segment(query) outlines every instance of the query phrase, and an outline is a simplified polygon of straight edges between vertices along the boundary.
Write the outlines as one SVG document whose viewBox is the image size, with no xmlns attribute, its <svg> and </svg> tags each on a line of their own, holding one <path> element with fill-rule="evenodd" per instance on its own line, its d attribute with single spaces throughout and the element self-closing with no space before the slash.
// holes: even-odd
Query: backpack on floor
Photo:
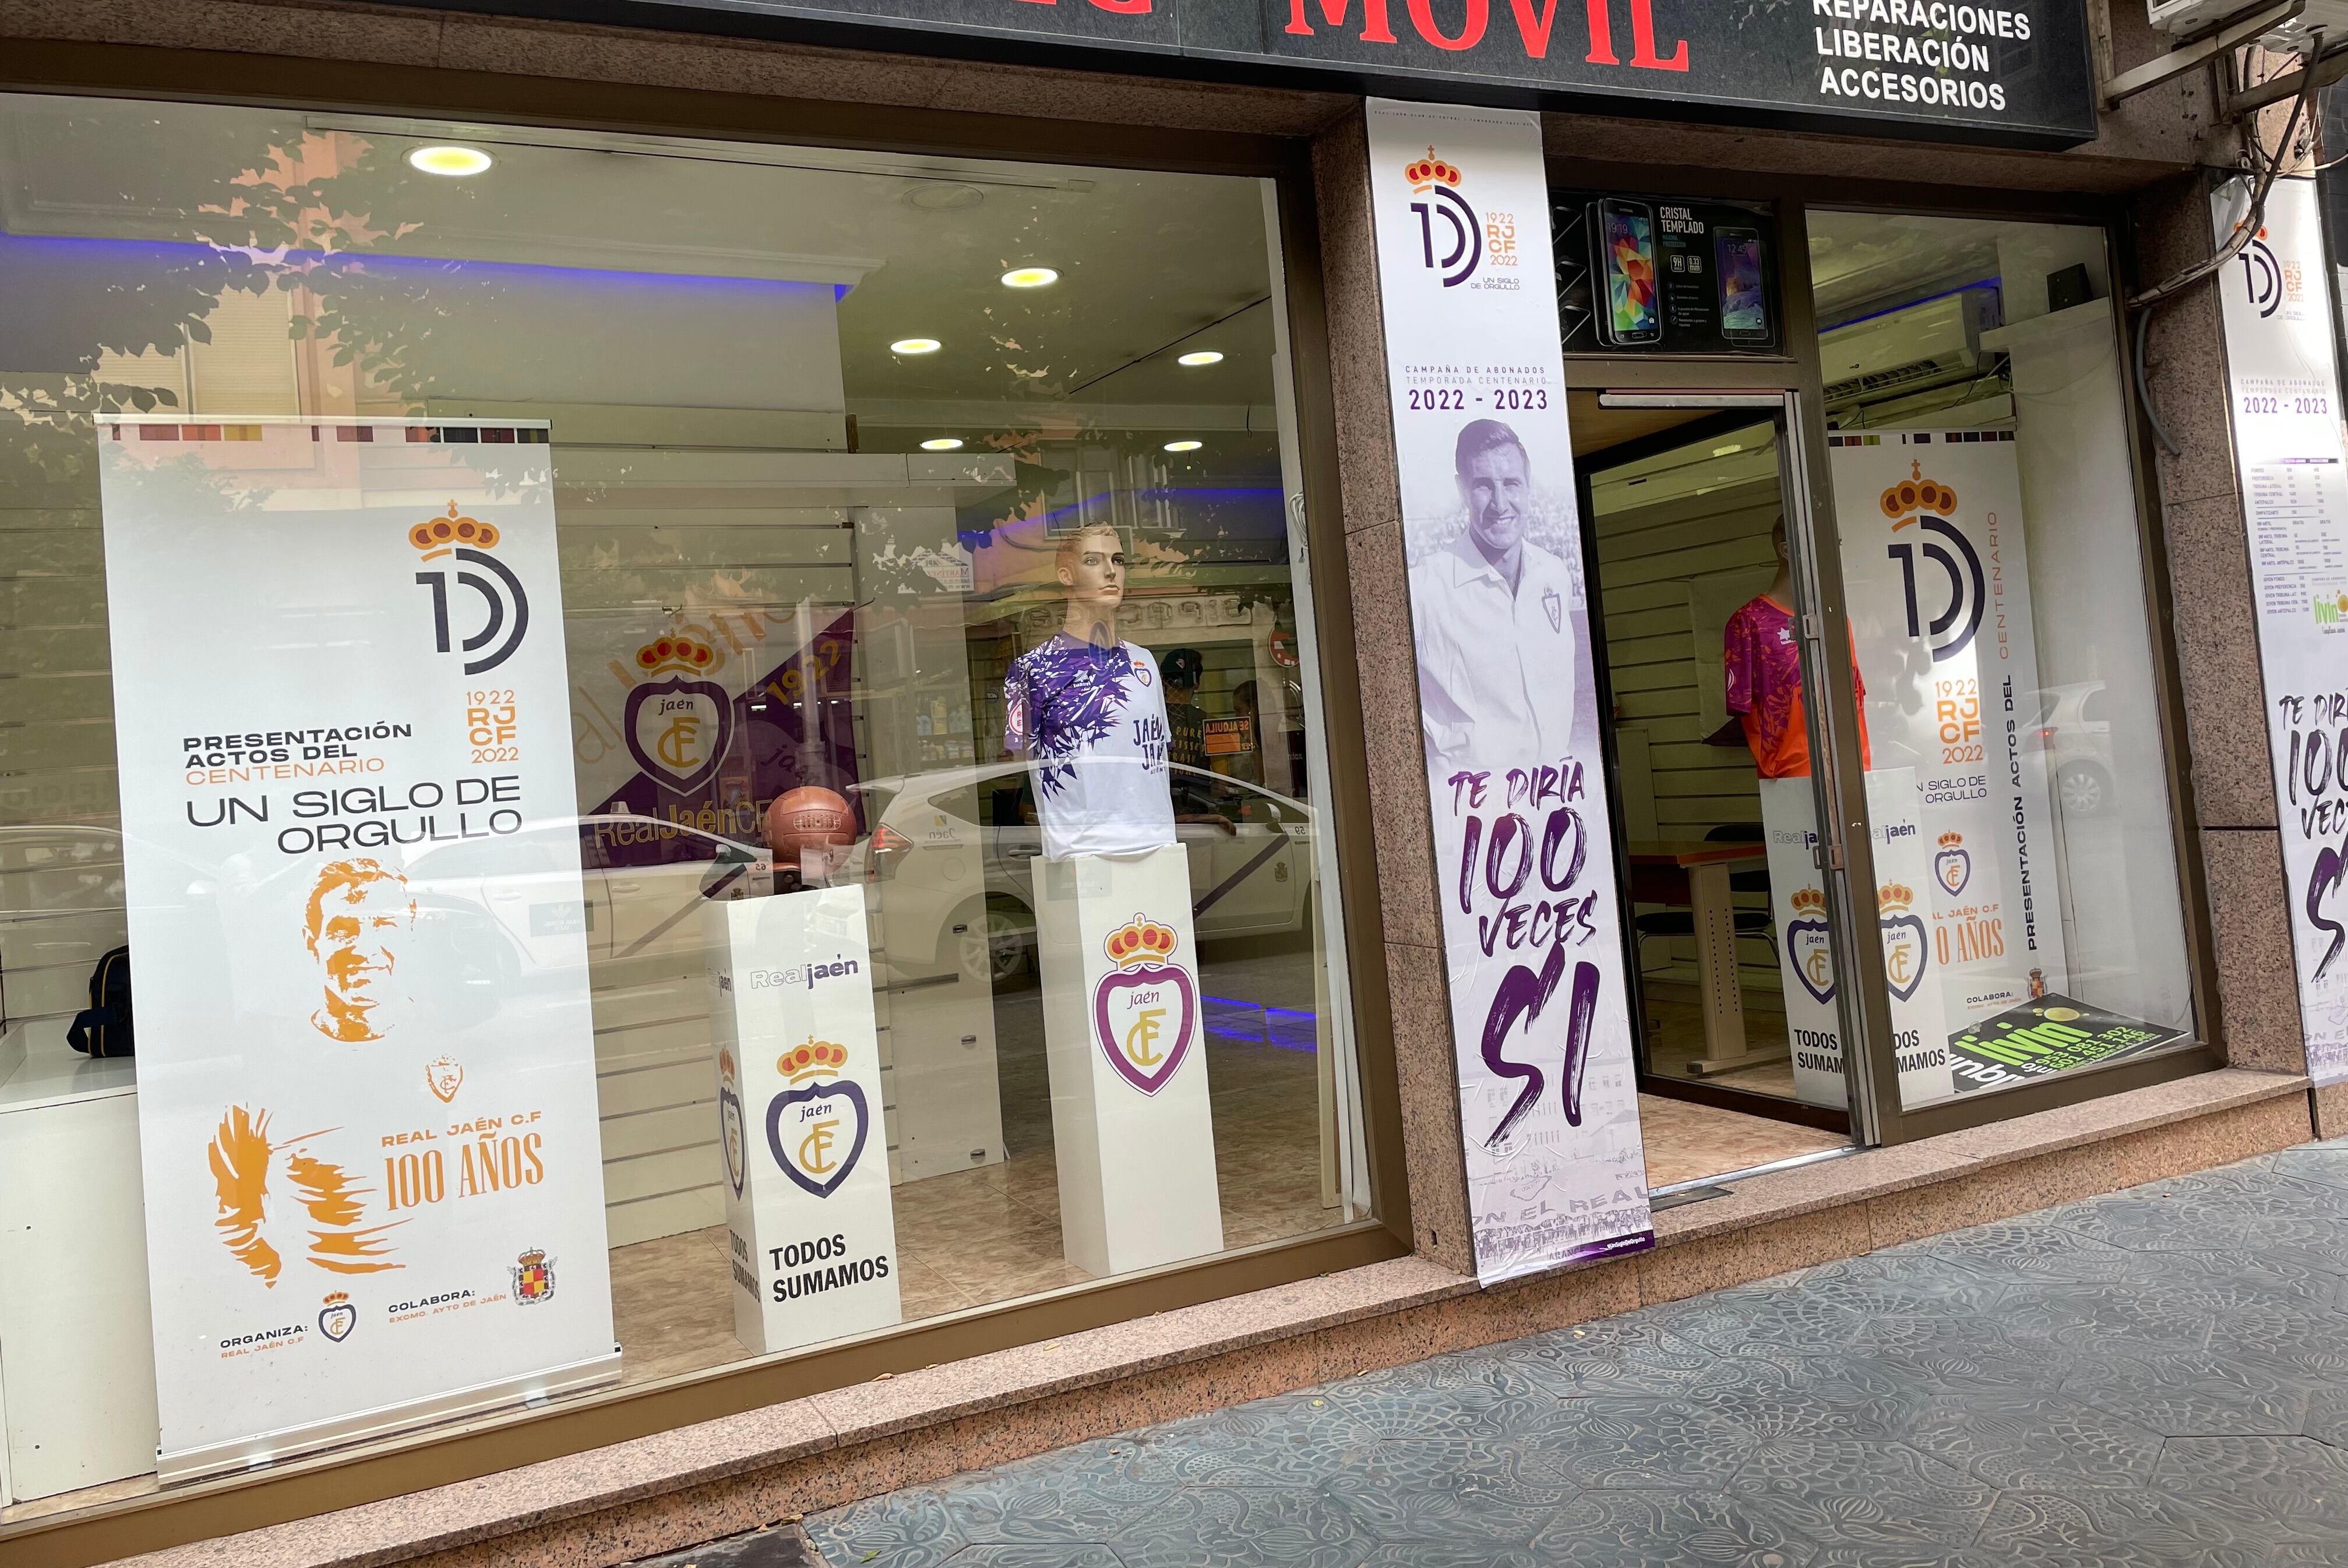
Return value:
<svg viewBox="0 0 2348 1568">
<path fill-rule="evenodd" d="M 131 988 L 128 946 L 113 948 L 101 957 L 88 979 L 89 1008 L 76 1015 L 67 1031 L 67 1041 L 74 1049 L 95 1058 L 121 1058 L 134 1055 Z"/>
</svg>

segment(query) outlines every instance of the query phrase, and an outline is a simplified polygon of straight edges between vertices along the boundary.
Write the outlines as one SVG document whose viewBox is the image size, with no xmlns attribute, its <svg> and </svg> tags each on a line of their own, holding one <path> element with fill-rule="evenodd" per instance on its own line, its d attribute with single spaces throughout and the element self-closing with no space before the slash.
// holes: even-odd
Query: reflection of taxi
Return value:
<svg viewBox="0 0 2348 1568">
<path fill-rule="evenodd" d="M 1026 968 L 1035 942 L 1029 863 L 1041 851 L 1041 833 L 1022 794 L 1029 774 L 1023 762 L 948 769 L 854 786 L 871 830 L 839 875 L 879 884 L 878 906 L 891 962 L 901 970 L 943 970 L 957 965 L 967 974 L 1008 979 Z M 1208 819 L 1179 821 L 1175 831 L 1189 857 L 1196 936 L 1201 940 L 1299 930 L 1306 923 L 1313 870 L 1312 807 L 1262 786 L 1179 764 L 1172 764 L 1181 815 Z"/>
</svg>

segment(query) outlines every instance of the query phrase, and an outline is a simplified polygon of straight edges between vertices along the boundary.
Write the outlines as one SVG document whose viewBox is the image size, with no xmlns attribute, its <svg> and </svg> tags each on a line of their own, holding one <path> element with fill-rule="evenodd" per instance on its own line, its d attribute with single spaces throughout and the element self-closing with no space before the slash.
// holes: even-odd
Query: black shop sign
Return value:
<svg viewBox="0 0 2348 1568">
<path fill-rule="evenodd" d="M 2096 136 L 2095 86 L 2083 0 L 416 0 L 432 6 L 762 36 L 1000 59 L 1109 68 L 1369 92 L 1387 96 L 1633 113 L 2045 148 L 2075 145 Z"/>
</svg>

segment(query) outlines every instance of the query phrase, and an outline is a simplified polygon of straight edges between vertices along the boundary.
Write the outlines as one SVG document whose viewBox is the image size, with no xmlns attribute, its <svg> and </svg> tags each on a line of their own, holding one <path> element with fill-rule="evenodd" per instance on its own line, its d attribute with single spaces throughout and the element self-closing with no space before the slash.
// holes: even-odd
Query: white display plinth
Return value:
<svg viewBox="0 0 2348 1568">
<path fill-rule="evenodd" d="M 771 1352 L 898 1324 L 902 1318 L 863 891 L 853 885 L 708 905 L 713 958 L 711 1010 L 737 1337 L 754 1353 Z"/>
<path fill-rule="evenodd" d="M 1083 856 L 1032 863 L 1065 1256 L 1096 1276 L 1116 1275 L 1220 1251 L 1223 1245 L 1186 852 L 1176 845 L 1132 856 Z"/>
<path fill-rule="evenodd" d="M 1806 776 L 1758 781 L 1797 1097 L 1807 1103 L 1840 1109 L 1848 1104 L 1845 1064 L 1822 873 L 1818 865 L 1812 780 Z M 1866 775 L 1877 886 L 1873 898 L 1880 927 L 1903 1102 L 1912 1107 L 1954 1091 L 1941 1003 L 1940 973 L 1929 930 L 1929 859 L 1919 825 L 1913 769 L 1874 770 Z"/>
</svg>

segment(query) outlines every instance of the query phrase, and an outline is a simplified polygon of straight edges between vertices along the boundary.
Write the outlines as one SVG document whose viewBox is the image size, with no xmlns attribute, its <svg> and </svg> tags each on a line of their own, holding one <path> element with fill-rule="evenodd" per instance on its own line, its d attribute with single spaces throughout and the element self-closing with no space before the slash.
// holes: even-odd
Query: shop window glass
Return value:
<svg viewBox="0 0 2348 1568">
<path fill-rule="evenodd" d="M 1982 1093 L 2150 1053 L 2188 1040 L 2195 1024 L 2113 290 L 2103 231 L 2082 226 L 1814 210 L 1808 225 L 1842 569 L 1865 691 L 1879 917 L 1907 1105 Z M 1879 804 L 1880 781 L 1903 775 L 1910 811 Z"/>
<path fill-rule="evenodd" d="M 791 1291 L 819 1212 L 747 1238 L 736 1188 L 783 1181 L 761 1129 L 790 1053 L 728 1013 L 750 974 L 840 967 L 870 1050 L 869 1126 L 798 1133 L 798 1190 L 860 1159 L 892 1220 L 896 1310 L 850 1326 L 868 1332 L 1324 1230 L 1366 1214 L 1320 706 L 1272 190 L 1258 179 L 180 106 L 0 98 L 0 1153 L 12 1204 L 45 1202 L 19 1176 L 138 1168 L 139 1058 L 92 1060 L 67 1042 L 101 956 L 129 939 L 123 828 L 132 738 L 116 733 L 117 477 L 194 477 L 262 516 L 311 485 L 357 444 L 407 441 L 430 459 L 412 497 L 419 520 L 459 515 L 443 480 L 487 474 L 484 507 L 549 463 L 558 602 L 532 601 L 533 625 L 559 622 L 568 712 L 564 807 L 454 842 L 354 849 L 345 884 L 310 896 L 330 1015 L 356 1040 L 381 1020 L 351 975 L 432 971 L 438 1030 L 518 1019 L 509 1047 L 531 1050 L 523 999 L 556 986 L 538 955 L 584 943 L 609 1285 L 625 1384 L 690 1374 L 812 1341 L 736 1293 Z M 58 1356 L 145 1361 L 149 1335 L 139 1205 L 97 1211 L 56 1286 L 97 1305 Z M 291 589 L 316 615 L 255 670 L 215 671 L 201 637 L 139 682 L 246 682 L 260 725 L 303 717 L 295 673 L 371 632 L 332 572 Z M 80 1451 L 17 1470 L 18 1500 L 140 1481 L 157 1441 L 152 1398 L 117 1400 Z M 602 1287 L 581 1259 L 522 1255 L 509 1273 L 435 1282 L 533 1301 Z M 267 835 L 140 882 L 177 909 L 239 884 Z M 206 941 L 241 985 L 281 932 L 222 905 Z M 139 950 L 138 1024 L 161 1043 L 176 1004 L 169 963 Z M 443 584 L 443 647 L 479 620 L 461 576 Z M 387 1037 L 441 1092 L 456 1076 L 422 1038 Z M 11 1382 L 10 1437 L 54 1415 Z M 374 1311 L 365 1275 L 309 1279 Z M 41 1167 L 29 1153 L 70 1123 L 75 1154 Z M 486 744 L 500 746 L 498 681 L 481 678 Z M 812 910 L 770 927 L 740 909 Z M 9 1371 L 47 1348 L 11 1338 Z M 397 606 L 425 605 L 402 562 Z M 186 581 L 192 627 L 211 587 Z"/>
</svg>

